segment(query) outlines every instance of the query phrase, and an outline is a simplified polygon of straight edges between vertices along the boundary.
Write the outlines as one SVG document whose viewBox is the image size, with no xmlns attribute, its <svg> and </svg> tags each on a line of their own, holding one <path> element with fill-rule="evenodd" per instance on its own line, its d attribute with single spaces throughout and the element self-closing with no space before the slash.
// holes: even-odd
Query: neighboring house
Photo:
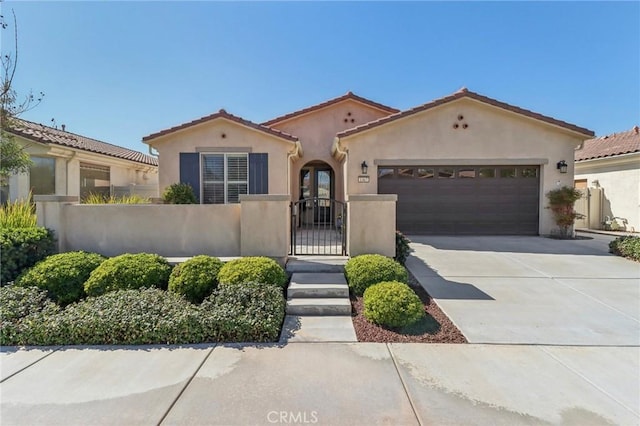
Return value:
<svg viewBox="0 0 640 426">
<path fill-rule="evenodd" d="M 186 182 L 192 185 L 201 203 L 236 203 L 240 194 L 287 194 L 293 202 L 303 198 L 322 197 L 345 201 L 354 194 L 397 194 L 397 229 L 414 234 L 549 234 L 556 227 L 544 195 L 551 189 L 573 184 L 573 155 L 576 147 L 594 135 L 590 130 L 489 98 L 464 89 L 451 95 L 402 112 L 351 93 L 259 124 L 223 111 L 146 136 L 142 140 L 159 153 L 159 191 L 176 182 Z M 557 165 L 562 160 L 568 165 L 568 172 L 562 173 Z"/>
<path fill-rule="evenodd" d="M 617 221 L 619 225 L 625 225 L 628 231 L 640 232 L 640 129 L 637 125 L 630 130 L 585 141 L 583 145 L 575 153 L 575 184 L 577 188 L 591 192 L 591 202 L 594 198 L 595 193 L 599 193 L 600 199 L 597 206 L 591 206 L 590 211 L 598 219 L 590 221 L 591 227 L 602 228 L 604 222 L 615 217 L 623 218 Z"/>
<path fill-rule="evenodd" d="M 15 123 L 11 132 L 30 155 L 33 162 L 29 173 L 12 175 L 9 179 L 8 186 L 2 187 L 2 201 L 28 197 L 30 190 L 33 195 L 63 195 L 84 197 L 90 193 L 96 193 L 121 195 L 127 193 L 138 193 L 145 196 L 157 197 L 158 168 L 156 158 L 142 153 L 65 131 L 64 124 L 61 130 L 21 119 L 15 119 Z"/>
</svg>

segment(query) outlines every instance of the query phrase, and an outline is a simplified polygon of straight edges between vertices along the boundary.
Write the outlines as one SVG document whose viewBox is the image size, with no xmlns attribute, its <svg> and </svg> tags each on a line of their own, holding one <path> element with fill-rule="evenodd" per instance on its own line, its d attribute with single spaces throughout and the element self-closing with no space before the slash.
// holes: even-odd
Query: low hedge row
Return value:
<svg viewBox="0 0 640 426">
<path fill-rule="evenodd" d="M 0 283 L 3 285 L 15 280 L 24 270 L 34 265 L 41 260 L 55 252 L 55 240 L 53 231 L 42 227 L 35 227 L 31 228 L 0 228 Z"/>
<path fill-rule="evenodd" d="M 620 236 L 614 240 L 609 243 L 609 251 L 613 254 L 629 258 L 633 260 L 640 261 L 640 237 L 634 236 Z"/>
<path fill-rule="evenodd" d="M 178 344 L 212 342 L 265 342 L 277 340 L 285 313 L 285 302 L 282 290 L 275 285 L 248 283 L 223 287 L 216 290 L 199 305 L 191 304 L 179 294 L 155 288 L 148 288 L 113 291 L 97 297 L 92 297 L 70 305 L 63 309 L 49 300 L 45 291 L 32 287 L 25 288 L 12 285 L 0 288 L 0 345 L 110 344 Z"/>
</svg>

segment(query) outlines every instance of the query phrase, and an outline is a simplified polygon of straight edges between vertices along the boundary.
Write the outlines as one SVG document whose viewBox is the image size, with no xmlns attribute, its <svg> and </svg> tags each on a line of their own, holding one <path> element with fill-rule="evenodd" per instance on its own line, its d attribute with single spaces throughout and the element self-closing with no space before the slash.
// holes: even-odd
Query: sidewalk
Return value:
<svg viewBox="0 0 640 426">
<path fill-rule="evenodd" d="M 285 345 L 218 345 L 119 347 L 74 347 L 21 350 L 3 348 L 0 354 L 2 381 L 0 385 L 2 425 L 64 424 L 69 425 L 107 424 L 130 425 L 184 424 L 203 425 L 292 424 L 354 425 L 395 424 L 399 425 L 436 424 L 492 425 L 545 424 L 581 425 L 600 424 L 637 425 L 640 421 L 640 347 L 564 347 L 542 346 L 384 344 L 364 343 L 292 343 Z"/>
</svg>

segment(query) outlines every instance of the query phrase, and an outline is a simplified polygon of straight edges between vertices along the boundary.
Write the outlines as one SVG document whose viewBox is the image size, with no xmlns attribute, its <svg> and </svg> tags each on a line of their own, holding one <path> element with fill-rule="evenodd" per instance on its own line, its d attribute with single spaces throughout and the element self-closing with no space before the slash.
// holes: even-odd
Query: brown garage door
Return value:
<svg viewBox="0 0 640 426">
<path fill-rule="evenodd" d="M 539 166 L 408 166 L 406 167 L 378 167 L 378 192 L 382 194 L 397 194 L 397 229 L 408 234 L 473 235 L 538 235 L 539 181 Z"/>
</svg>

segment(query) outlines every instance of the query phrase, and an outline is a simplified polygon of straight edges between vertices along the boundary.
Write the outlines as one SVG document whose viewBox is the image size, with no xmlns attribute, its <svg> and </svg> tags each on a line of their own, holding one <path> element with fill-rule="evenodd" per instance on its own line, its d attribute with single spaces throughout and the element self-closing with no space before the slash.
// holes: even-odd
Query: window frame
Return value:
<svg viewBox="0 0 640 426">
<path fill-rule="evenodd" d="M 245 152 L 200 152 L 200 196 L 201 204 L 212 204 L 216 205 L 237 204 L 239 202 L 229 202 L 229 185 L 233 185 L 244 184 L 246 189 L 245 195 L 249 193 L 249 153 Z M 223 181 L 209 179 L 205 180 L 205 157 L 220 157 L 221 155 L 223 159 Z M 246 180 L 229 179 L 229 157 L 244 157 L 246 166 Z M 205 185 L 218 183 L 217 184 L 223 183 L 224 197 L 223 203 L 209 203 L 205 202 Z M 242 195 L 240 192 L 238 195 Z"/>
</svg>

